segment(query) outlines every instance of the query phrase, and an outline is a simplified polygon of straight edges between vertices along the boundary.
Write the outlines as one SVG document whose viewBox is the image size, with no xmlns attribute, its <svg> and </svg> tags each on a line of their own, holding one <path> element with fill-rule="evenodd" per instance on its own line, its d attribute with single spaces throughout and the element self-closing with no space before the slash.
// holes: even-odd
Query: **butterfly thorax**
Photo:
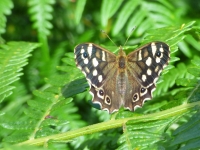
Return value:
<svg viewBox="0 0 200 150">
<path fill-rule="evenodd" d="M 119 67 L 120 72 L 124 72 L 124 70 L 126 67 L 126 54 L 123 50 L 121 46 L 120 45 L 120 50 L 117 57 L 118 67 L 119 65 L 118 69 Z"/>
</svg>

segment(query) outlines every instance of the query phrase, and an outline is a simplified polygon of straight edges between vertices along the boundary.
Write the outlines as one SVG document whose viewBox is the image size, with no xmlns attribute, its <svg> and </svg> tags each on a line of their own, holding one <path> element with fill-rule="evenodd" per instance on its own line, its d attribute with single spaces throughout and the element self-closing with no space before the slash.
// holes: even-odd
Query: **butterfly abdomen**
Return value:
<svg viewBox="0 0 200 150">
<path fill-rule="evenodd" d="M 124 72 L 118 72 L 118 75 L 116 79 L 117 87 L 116 86 L 116 90 L 122 97 L 126 92 L 127 88 L 127 84 L 128 84 L 126 79 L 125 74 Z"/>
</svg>

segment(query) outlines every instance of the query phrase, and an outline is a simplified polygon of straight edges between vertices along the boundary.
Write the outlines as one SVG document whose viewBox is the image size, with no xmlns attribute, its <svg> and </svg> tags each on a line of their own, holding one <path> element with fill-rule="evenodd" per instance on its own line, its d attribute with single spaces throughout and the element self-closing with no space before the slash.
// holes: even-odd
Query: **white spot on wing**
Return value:
<svg viewBox="0 0 200 150">
<path fill-rule="evenodd" d="M 164 48 L 163 50 L 162 44 L 159 50 L 161 51 L 159 52 L 164 52 Z"/>
<path fill-rule="evenodd" d="M 145 101 L 150 100 L 151 100 L 151 97 L 148 97 L 143 100 L 143 104 L 141 105 L 143 105 Z"/>
<path fill-rule="evenodd" d="M 82 54 L 86 51 L 82 48 L 80 52 Z"/>
<path fill-rule="evenodd" d="M 125 109 L 129 109 L 127 110 L 131 111 L 130 107 L 125 107 Z"/>
<path fill-rule="evenodd" d="M 105 61 L 106 61 L 105 57 L 105 53 L 106 52 L 102 51 L 102 60 Z"/>
<path fill-rule="evenodd" d="M 119 109 L 114 109 L 111 113 L 117 112 Z"/>
<path fill-rule="evenodd" d="M 161 59 L 158 57 L 156 57 L 156 63 L 160 63 Z"/>
<path fill-rule="evenodd" d="M 99 75 L 98 77 L 98 81 L 101 82 L 102 82 L 103 78 L 102 79 L 102 75 Z"/>
<path fill-rule="evenodd" d="M 158 73 L 159 76 L 160 74 L 162 71 L 163 70 L 159 70 Z"/>
<path fill-rule="evenodd" d="M 152 94 L 156 89 L 157 88 L 155 88 L 154 87 L 151 91 L 151 96 Z"/>
<path fill-rule="evenodd" d="M 93 76 L 97 76 L 98 73 L 96 69 L 94 70 L 93 71 Z"/>
<path fill-rule="evenodd" d="M 158 79 L 158 77 L 156 77 L 153 82 L 154 82 L 155 84 Z"/>
<path fill-rule="evenodd" d="M 152 53 L 153 56 L 155 56 L 156 50 L 157 49 L 155 43 L 153 43 L 155 42 L 151 43 Z"/>
<path fill-rule="evenodd" d="M 85 60 L 84 58 L 84 64 L 88 64 L 89 61 L 87 57 Z"/>
<path fill-rule="evenodd" d="M 82 72 L 85 76 L 86 77 L 87 76 L 85 72 L 83 70 Z"/>
<path fill-rule="evenodd" d="M 134 108 L 134 112 L 137 108 L 141 108 L 141 106 L 137 105 L 135 106 L 134 106 L 133 110 Z"/>
<path fill-rule="evenodd" d="M 155 72 L 158 72 L 159 68 L 159 67 L 158 65 L 155 69 Z"/>
<path fill-rule="evenodd" d="M 108 111 L 106 112 L 110 113 L 108 109 L 109 108 L 104 108 L 101 110 Z M 111 113 L 112 113 L 112 112 L 111 111 Z"/>
<path fill-rule="evenodd" d="M 94 67 L 97 67 L 99 63 L 98 62 L 96 58 L 93 58 L 92 61 Z"/>
<path fill-rule="evenodd" d="M 92 54 L 92 49 L 93 45 L 90 43 L 87 49 L 87 51 L 89 55 L 90 58 Z"/>
<path fill-rule="evenodd" d="M 146 79 L 146 75 L 142 75 L 142 80 L 145 82 L 147 78 Z"/>
<path fill-rule="evenodd" d="M 138 56 L 138 61 L 142 60 L 141 50 L 140 49 Z"/>
<path fill-rule="evenodd" d="M 152 71 L 149 69 L 148 68 L 147 73 L 148 75 L 152 75 Z"/>
<path fill-rule="evenodd" d="M 152 60 L 151 57 L 148 57 L 146 61 L 146 65 L 149 66 L 152 64 Z"/>
<path fill-rule="evenodd" d="M 90 71 L 87 66 L 86 68 L 85 66 L 85 72 L 89 73 Z"/>
</svg>

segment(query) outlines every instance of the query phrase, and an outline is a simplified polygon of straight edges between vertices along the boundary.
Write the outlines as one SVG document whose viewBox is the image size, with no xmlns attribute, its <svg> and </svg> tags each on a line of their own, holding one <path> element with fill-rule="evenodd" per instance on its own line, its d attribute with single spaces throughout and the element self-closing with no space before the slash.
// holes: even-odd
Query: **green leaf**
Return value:
<svg viewBox="0 0 200 150">
<path fill-rule="evenodd" d="M 29 7 L 29 11 L 28 9 L 32 22 L 33 20 L 33 28 L 37 30 L 38 34 L 38 38 L 41 44 L 42 44 L 41 47 L 42 52 L 41 54 L 43 59 L 46 64 L 47 66 L 49 62 L 48 62 L 50 58 L 49 53 L 49 49 L 48 44 L 47 37 L 50 33 L 50 29 L 54 28 L 53 27 L 52 23 L 49 21 L 53 19 L 52 12 L 53 14 L 53 5 L 55 2 L 55 0 L 31 0 L 27 2 L 30 8 Z M 43 70 L 45 69 L 47 68 L 43 68 Z"/>
<path fill-rule="evenodd" d="M 50 5 L 52 5 L 56 2 L 53 0 L 43 1 L 37 0 L 30 0 L 28 4 L 29 4 L 30 7 L 29 12 L 32 16 L 31 15 L 31 20 L 34 21 L 34 28 L 36 28 L 40 34 L 49 35 L 50 33 L 49 29 L 51 29 L 53 27 L 51 23 L 48 21 L 51 20 L 53 18 L 51 14 L 53 10 L 53 7 Z"/>
<path fill-rule="evenodd" d="M 192 64 L 198 67 L 200 67 L 200 63 L 199 59 L 194 59 L 190 61 L 192 62 Z"/>
<path fill-rule="evenodd" d="M 7 20 L 5 15 L 9 15 L 11 14 L 11 10 L 13 7 L 13 2 L 10 0 L 1 0 L 0 3 L 0 34 L 5 33 L 6 29 L 5 31 L 6 23 Z"/>
<path fill-rule="evenodd" d="M 86 0 L 78 0 L 76 5 L 75 16 L 75 23 L 77 26 L 80 22 L 84 9 L 86 2 Z"/>
<path fill-rule="evenodd" d="M 123 134 L 118 141 L 118 142 L 120 145 L 119 150 L 126 148 L 127 149 L 138 149 L 136 148 L 143 149 L 157 149 L 158 147 L 157 143 L 162 141 L 162 138 L 164 142 L 164 137 L 163 133 L 174 118 L 169 118 L 165 120 L 159 120 L 136 123 L 135 121 L 128 121 L 126 125 L 124 127 L 124 132 Z"/>
<path fill-rule="evenodd" d="M 200 68 L 194 67 L 190 67 L 189 69 L 188 67 L 188 72 L 196 77 L 200 77 Z"/>
<path fill-rule="evenodd" d="M 114 0 L 108 0 L 110 1 L 106 0 L 103 0 L 101 8 L 101 24 L 104 28 L 107 24 L 108 19 L 114 15 L 120 6 L 123 1 L 119 0 L 118 1 Z"/>
<path fill-rule="evenodd" d="M 0 102 L 10 95 L 12 94 L 12 90 L 16 87 L 12 86 L 13 82 L 15 82 L 20 79 L 19 76 L 20 76 L 24 73 L 22 73 L 22 68 L 27 65 L 28 57 L 30 57 L 31 54 L 30 54 L 33 50 L 34 49 L 39 46 L 38 44 L 22 42 L 10 42 L 6 44 L 0 46 L 0 89 Z"/>
<path fill-rule="evenodd" d="M 189 119 L 187 123 L 183 124 L 182 126 L 175 130 L 173 134 L 174 140 L 173 139 L 170 143 L 170 146 L 181 145 L 182 145 L 181 150 L 194 149 L 199 149 L 200 147 L 200 129 L 199 131 L 200 125 L 200 113 L 198 112 Z"/>
<path fill-rule="evenodd" d="M 120 10 L 119 15 L 119 17 L 117 19 L 116 23 L 115 23 L 112 31 L 112 35 L 117 35 L 121 29 L 122 29 L 124 25 L 127 21 L 131 14 L 139 4 L 141 2 L 138 0 L 134 0 L 136 1 L 127 1 L 127 2 L 124 7 Z"/>
<path fill-rule="evenodd" d="M 191 58 L 192 56 L 192 52 L 191 52 L 189 47 L 186 42 L 182 41 L 183 42 L 179 42 L 178 46 L 179 46 L 181 50 L 187 57 Z"/>
<path fill-rule="evenodd" d="M 196 79 L 187 79 L 181 78 L 176 80 L 176 84 L 179 85 L 183 86 L 192 87 L 196 85 L 197 81 Z"/>
<path fill-rule="evenodd" d="M 62 88 L 62 93 L 64 97 L 69 97 L 82 92 L 86 91 L 86 89 L 88 86 L 88 84 L 87 84 L 85 79 L 79 79 L 74 81 L 73 81 L 64 86 L 63 90 Z"/>
<path fill-rule="evenodd" d="M 144 20 L 147 14 L 145 13 L 147 13 L 145 9 L 144 11 L 143 8 L 139 8 L 130 19 L 128 22 L 128 24 L 126 30 L 126 35 L 129 35 L 131 30 L 132 30 L 135 25 L 136 27 L 135 31 L 136 33 L 138 35 L 139 35 L 140 27 L 141 29 L 140 25 Z"/>
</svg>

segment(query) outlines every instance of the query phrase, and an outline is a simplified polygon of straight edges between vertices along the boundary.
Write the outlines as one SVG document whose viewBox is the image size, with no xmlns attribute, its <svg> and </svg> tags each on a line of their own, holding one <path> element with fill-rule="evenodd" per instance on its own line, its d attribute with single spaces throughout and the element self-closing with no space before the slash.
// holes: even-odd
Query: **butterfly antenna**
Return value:
<svg viewBox="0 0 200 150">
<path fill-rule="evenodd" d="M 131 31 L 128 37 L 123 46 L 124 47 L 132 34 L 134 31 L 136 27 L 137 26 L 134 26 Z"/>
<path fill-rule="evenodd" d="M 117 47 L 118 47 L 115 43 L 104 30 L 102 30 L 100 31 L 108 37 L 106 38 L 109 38 L 112 43 Z"/>
</svg>

